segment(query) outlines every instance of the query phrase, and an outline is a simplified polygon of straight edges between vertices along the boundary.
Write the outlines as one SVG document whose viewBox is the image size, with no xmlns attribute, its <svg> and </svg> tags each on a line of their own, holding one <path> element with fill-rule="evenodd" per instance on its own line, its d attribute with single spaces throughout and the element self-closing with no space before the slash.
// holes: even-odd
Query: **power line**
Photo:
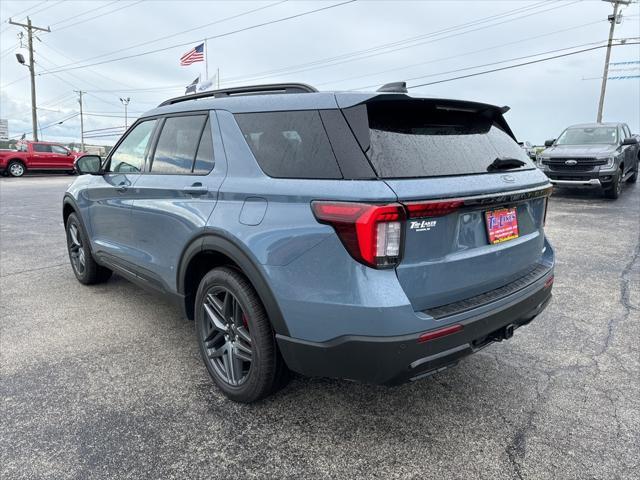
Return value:
<svg viewBox="0 0 640 480">
<path fill-rule="evenodd" d="M 437 84 L 482 75 L 524 66 L 548 61 L 560 58 L 574 55 L 607 47 L 607 45 L 601 45 L 576 51 L 535 60 L 513 65 L 498 68 L 470 74 L 421 84 L 409 86 L 406 88 L 415 88 Z M 640 44 L 640 42 L 628 42 L 624 43 L 614 44 L 611 46 L 637 45 Z"/>
<path fill-rule="evenodd" d="M 139 53 L 102 61 L 89 64 L 70 67 L 67 68 L 63 65 L 61 69 L 48 73 L 56 73 L 99 65 L 152 54 L 190 45 L 198 41 L 215 39 L 224 37 L 265 26 L 282 22 L 338 7 L 355 2 L 357 0 L 348 0 L 335 4 L 315 9 L 266 22 L 261 23 L 238 29 L 220 34 L 198 39 L 144 52 Z"/>
<path fill-rule="evenodd" d="M 394 52 L 400 50 L 438 41 L 455 36 L 491 27 L 550 10 L 550 9 L 534 12 L 524 16 L 485 26 L 479 28 L 437 39 L 431 38 L 496 20 L 502 18 L 518 14 L 541 6 L 548 2 L 540 2 L 533 5 L 519 8 L 494 15 L 459 24 L 439 30 L 400 40 L 357 51 L 317 60 L 311 62 L 264 71 L 253 74 L 236 77 L 228 77 L 226 83 L 242 80 L 263 78 L 275 74 L 306 71 L 316 69 L 307 67 L 313 67 L 334 62 L 331 66 Z M 370 55 L 366 54 L 395 47 L 399 47 L 388 51 Z M 425 39 L 430 39 L 411 45 L 404 45 Z M 572 3 L 553 7 L 552 9 L 561 8 Z"/>
<path fill-rule="evenodd" d="M 79 14 L 72 17 L 67 17 L 63 19 L 53 23 L 51 23 L 51 26 L 55 26 L 69 21 L 74 20 L 87 14 L 90 13 L 100 10 L 120 1 L 121 0 L 113 0 L 111 2 L 95 8 L 90 9 L 84 12 Z"/>
<path fill-rule="evenodd" d="M 363 78 L 375 76 L 424 65 L 450 60 L 505 47 L 518 44 L 568 31 L 593 25 L 602 22 L 603 20 L 596 21 L 587 23 L 534 36 L 525 38 L 511 42 L 503 43 L 489 47 L 476 50 L 456 55 L 441 57 L 426 61 L 393 68 L 356 76 L 314 84 L 314 85 L 319 86 Z"/>
<path fill-rule="evenodd" d="M 287 1 L 288 0 L 279 0 L 279 1 L 263 6 L 246 11 L 209 23 L 157 38 L 106 53 L 91 57 L 82 60 L 76 61 L 63 65 L 62 68 L 109 56 L 143 46 L 147 45 L 195 31 L 204 28 L 247 15 L 262 10 L 276 6 Z"/>
<path fill-rule="evenodd" d="M 38 3 L 16 13 L 11 15 L 10 16 L 9 18 L 17 18 L 21 15 L 25 14 L 26 13 L 34 8 L 36 8 L 41 5 L 47 2 L 44 0 Z M 8 21 L 8 17 L 7 19 L 2 20 L 2 24 Z"/>
<path fill-rule="evenodd" d="M 61 31 L 79 24 L 84 24 L 88 22 L 97 18 L 102 18 L 107 15 L 129 8 L 138 4 L 145 0 L 138 0 L 128 5 L 122 6 L 115 9 L 94 16 L 89 18 L 60 27 L 55 31 Z"/>
<path fill-rule="evenodd" d="M 405 81 L 410 81 L 424 78 L 441 76 L 443 75 L 481 68 L 496 65 L 513 61 L 516 61 L 543 55 L 560 52 L 602 43 L 602 41 L 598 42 L 593 42 L 556 49 L 551 50 L 534 54 L 530 54 L 478 65 L 459 68 L 457 69 L 421 75 L 414 77 L 406 78 Z M 378 86 L 378 84 L 366 85 L 368 86 L 357 87 L 358 90 L 372 88 Z"/>
</svg>

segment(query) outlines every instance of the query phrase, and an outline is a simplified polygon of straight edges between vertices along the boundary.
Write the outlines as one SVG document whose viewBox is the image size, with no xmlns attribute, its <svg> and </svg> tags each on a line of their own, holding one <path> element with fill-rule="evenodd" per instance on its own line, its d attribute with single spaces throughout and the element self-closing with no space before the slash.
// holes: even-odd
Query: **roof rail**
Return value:
<svg viewBox="0 0 640 480">
<path fill-rule="evenodd" d="M 217 98 L 241 95 L 276 94 L 303 93 L 311 93 L 319 91 L 311 86 L 301 83 L 280 83 L 278 84 L 273 84 L 250 86 L 234 87 L 223 89 L 208 91 L 192 94 L 176 97 L 162 102 L 158 107 L 196 99 L 213 97 Z"/>
</svg>

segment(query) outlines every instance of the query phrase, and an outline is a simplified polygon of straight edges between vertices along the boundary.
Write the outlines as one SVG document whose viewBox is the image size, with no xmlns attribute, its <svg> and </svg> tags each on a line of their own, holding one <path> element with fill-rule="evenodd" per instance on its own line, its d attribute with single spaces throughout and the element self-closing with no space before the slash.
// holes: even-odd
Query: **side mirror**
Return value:
<svg viewBox="0 0 640 480">
<path fill-rule="evenodd" d="M 67 156 L 70 156 L 71 155 L 71 151 L 69 150 L 67 150 L 66 153 Z"/>
<path fill-rule="evenodd" d="M 77 173 L 81 175 L 86 174 L 97 175 L 101 174 L 101 166 L 102 160 L 100 156 L 96 155 L 84 155 L 75 160 L 75 169 Z"/>
<path fill-rule="evenodd" d="M 552 146 L 555 141 L 555 139 L 549 139 L 551 140 L 546 140 L 544 144 L 546 146 L 544 147 L 548 147 Z"/>
<path fill-rule="evenodd" d="M 622 145 L 635 145 L 639 143 L 638 138 L 634 137 L 628 137 L 623 140 Z"/>
</svg>

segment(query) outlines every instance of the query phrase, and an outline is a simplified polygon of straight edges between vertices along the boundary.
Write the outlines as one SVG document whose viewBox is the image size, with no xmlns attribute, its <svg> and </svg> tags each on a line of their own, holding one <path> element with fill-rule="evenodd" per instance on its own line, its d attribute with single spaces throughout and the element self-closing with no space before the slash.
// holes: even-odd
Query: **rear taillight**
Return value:
<svg viewBox="0 0 640 480">
<path fill-rule="evenodd" d="M 547 225 L 546 224 L 547 213 L 548 209 L 548 205 L 549 197 L 545 197 L 544 201 L 544 205 L 543 222 L 543 226 Z"/>
<path fill-rule="evenodd" d="M 452 200 L 448 201 L 430 201 L 405 203 L 405 206 L 408 213 L 408 217 L 411 218 L 438 217 L 447 215 L 461 208 L 464 204 L 464 200 Z"/>
<path fill-rule="evenodd" d="M 395 203 L 382 205 L 344 202 L 314 201 L 312 205 L 313 213 L 319 222 L 331 225 L 350 254 L 357 260 L 366 265 L 376 268 L 387 268 L 396 266 L 400 258 L 402 234 L 402 221 L 406 218 L 403 205 Z"/>
</svg>

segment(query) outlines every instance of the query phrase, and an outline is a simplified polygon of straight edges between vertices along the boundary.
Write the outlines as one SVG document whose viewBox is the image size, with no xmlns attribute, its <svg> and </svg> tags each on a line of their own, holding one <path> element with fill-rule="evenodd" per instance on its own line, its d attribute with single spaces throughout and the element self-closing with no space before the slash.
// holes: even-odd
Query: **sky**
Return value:
<svg viewBox="0 0 640 480">
<path fill-rule="evenodd" d="M 519 140 L 539 144 L 558 135 L 567 125 L 595 121 L 606 48 L 598 48 L 582 53 L 462 79 L 455 78 L 607 44 L 612 3 L 600 0 L 515 1 L 511 0 L 311 1 L 81 0 L 16 1 L 0 0 L 0 118 L 8 119 L 10 136 L 30 135 L 32 129 L 28 69 L 16 61 L 15 52 L 26 54 L 26 33 L 20 41 L 21 27 L 8 24 L 9 18 L 24 23 L 28 15 L 35 26 L 50 27 L 51 32 L 38 32 L 35 47 L 38 117 L 42 140 L 68 142 L 81 140 L 77 89 L 84 91 L 84 126 L 88 143 L 112 145 L 125 125 L 123 98 L 129 98 L 128 123 L 166 99 L 184 93 L 184 87 L 200 75 L 205 78 L 205 62 L 180 67 L 179 57 L 206 39 L 209 77 L 220 71 L 220 87 L 277 82 L 305 82 L 321 90 L 374 90 L 386 82 L 407 81 L 411 95 L 471 100 L 512 107 L 505 116 Z M 603 120 L 627 122 L 634 133 L 640 133 L 640 78 L 608 81 Z M 640 76 L 640 64 L 618 64 L 640 60 L 640 44 L 613 47 L 610 76 Z M 623 22 L 616 26 L 614 37 L 640 43 L 640 4 L 636 2 L 622 8 Z"/>
</svg>

